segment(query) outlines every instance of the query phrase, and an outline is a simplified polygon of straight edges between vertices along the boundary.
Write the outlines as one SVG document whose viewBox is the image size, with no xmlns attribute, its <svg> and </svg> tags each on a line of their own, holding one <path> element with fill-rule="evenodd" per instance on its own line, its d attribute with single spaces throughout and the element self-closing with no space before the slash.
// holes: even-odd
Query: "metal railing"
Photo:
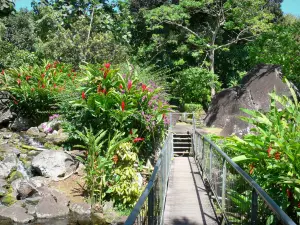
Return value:
<svg viewBox="0 0 300 225">
<path fill-rule="evenodd" d="M 154 168 L 153 172 L 147 185 L 141 196 L 135 206 L 125 223 L 125 225 L 131 225 L 135 224 L 140 225 L 159 225 L 163 224 L 163 217 L 165 201 L 167 189 L 168 180 L 171 166 L 171 162 L 173 155 L 173 134 L 169 133 L 165 141 L 163 146 L 158 160 Z"/>
<path fill-rule="evenodd" d="M 218 213 L 222 218 L 222 224 L 239 224 L 244 225 L 248 224 L 255 225 L 260 224 L 271 225 L 275 224 L 296 225 L 292 220 L 251 177 L 226 155 L 222 150 L 207 138 L 195 130 L 193 143 L 194 145 L 194 155 L 201 174 L 206 184 L 213 196 L 214 201 L 220 210 Z"/>
</svg>

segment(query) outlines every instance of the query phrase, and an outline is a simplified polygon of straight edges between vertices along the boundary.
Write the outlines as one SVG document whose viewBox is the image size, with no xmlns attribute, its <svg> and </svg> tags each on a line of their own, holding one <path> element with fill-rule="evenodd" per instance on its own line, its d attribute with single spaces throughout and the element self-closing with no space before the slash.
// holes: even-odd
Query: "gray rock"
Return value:
<svg viewBox="0 0 300 225">
<path fill-rule="evenodd" d="M 223 129 L 220 135 L 227 136 L 233 134 L 240 136 L 249 133 L 251 126 L 247 123 L 239 119 L 240 116 L 249 116 L 240 110 L 240 108 L 245 108 L 253 110 L 257 110 L 268 111 L 270 106 L 270 98 L 268 94 L 275 89 L 277 94 L 282 95 L 290 95 L 287 85 L 283 83 L 280 68 L 279 66 L 269 65 L 264 65 L 262 64 L 250 71 L 242 80 L 240 86 L 226 89 L 217 94 L 213 98 L 205 119 L 205 125 L 217 127 Z"/>
<path fill-rule="evenodd" d="M 13 136 L 12 135 L 11 133 L 6 133 L 4 134 L 3 135 L 3 139 L 9 139 Z"/>
<path fill-rule="evenodd" d="M 69 213 L 69 209 L 67 206 L 63 205 L 58 202 L 57 203 L 53 197 L 48 195 L 48 196 L 43 197 L 36 206 L 36 214 L 37 218 L 51 218 L 63 216 L 67 215 Z"/>
<path fill-rule="evenodd" d="M 71 203 L 69 207 L 70 211 L 80 215 L 87 216 L 89 216 L 91 213 L 91 205 L 86 203 Z"/>
<path fill-rule="evenodd" d="M 58 203 L 64 206 L 68 206 L 70 202 L 70 200 L 62 193 L 56 190 L 52 189 L 51 190 L 50 192 L 51 194 L 57 202 L 60 202 Z"/>
<path fill-rule="evenodd" d="M 8 207 L 0 211 L 0 217 L 6 218 L 11 220 L 16 223 L 27 223 L 35 219 L 34 218 L 34 217 L 26 213 L 26 209 L 21 207 L 17 205 L 13 205 L 13 206 Z"/>
<path fill-rule="evenodd" d="M 25 116 L 18 116 L 10 125 L 9 123 L 9 128 L 14 131 L 25 131 L 29 129 L 31 126 L 32 128 L 33 122 L 28 118 L 23 117 Z"/>
<path fill-rule="evenodd" d="M 30 197 L 25 199 L 25 202 L 30 205 L 34 205 L 38 204 L 38 202 L 43 198 L 41 196 L 38 196 L 34 197 Z"/>
<path fill-rule="evenodd" d="M 11 172 L 15 169 L 16 169 L 17 165 L 17 160 L 18 160 L 16 155 L 14 154 L 8 154 L 0 164 L 0 178 L 7 178 Z"/>
<path fill-rule="evenodd" d="M 7 190 L 5 188 L 1 187 L 0 188 L 0 197 L 2 197 L 6 194 Z"/>
<path fill-rule="evenodd" d="M 10 121 L 12 121 L 14 119 L 15 115 L 10 109 L 5 109 L 7 110 L 1 110 L 0 117 L 0 125 L 3 126 L 8 125 Z"/>
<path fill-rule="evenodd" d="M 27 205 L 26 204 L 27 212 L 29 215 L 33 215 L 33 217 L 36 213 L 36 207 L 33 205 L 29 205 L 31 204 Z"/>
<path fill-rule="evenodd" d="M 18 199 L 24 199 L 33 195 L 38 192 L 37 191 L 36 188 L 30 183 L 27 181 L 21 181 L 17 190 L 18 194 Z"/>
<path fill-rule="evenodd" d="M 38 174 L 55 180 L 59 178 L 59 177 L 63 177 L 69 174 L 75 170 L 76 170 L 78 163 L 69 155 L 61 151 L 57 151 L 45 150 L 33 158 L 32 163 L 32 167 Z"/>
<path fill-rule="evenodd" d="M 6 187 L 7 185 L 7 181 L 5 179 L 1 178 L 0 179 L 0 187 Z"/>
<path fill-rule="evenodd" d="M 53 143 L 57 145 L 58 145 L 62 144 L 68 140 L 69 136 L 67 133 L 63 132 L 62 128 L 57 131 L 52 132 L 54 133 L 50 133 L 46 136 L 45 140 Z"/>
<path fill-rule="evenodd" d="M 46 136 L 46 134 L 42 132 L 39 131 L 38 127 L 32 127 L 30 128 L 25 132 L 28 134 L 28 135 L 37 137 L 42 138 Z"/>
<path fill-rule="evenodd" d="M 34 176 L 36 177 L 31 177 L 30 179 L 30 183 L 32 183 L 36 188 L 41 187 L 47 185 L 48 185 L 51 180 L 51 179 L 40 176 Z"/>
<path fill-rule="evenodd" d="M 143 178 L 141 174 L 139 172 L 138 174 L 137 172 L 138 182 L 139 187 L 142 187 L 143 183 Z"/>
</svg>

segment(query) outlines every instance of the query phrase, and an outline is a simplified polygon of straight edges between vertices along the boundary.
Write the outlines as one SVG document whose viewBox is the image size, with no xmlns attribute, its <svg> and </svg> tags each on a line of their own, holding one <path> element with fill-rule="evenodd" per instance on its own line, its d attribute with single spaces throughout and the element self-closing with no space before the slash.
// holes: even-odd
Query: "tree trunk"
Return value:
<svg viewBox="0 0 300 225">
<path fill-rule="evenodd" d="M 210 50 L 209 58 L 210 62 L 210 71 L 213 75 L 215 71 L 215 49 L 211 49 L 213 50 Z M 216 91 L 215 90 L 215 85 L 213 80 L 212 79 L 211 88 L 211 97 L 213 97 L 214 96 Z"/>
</svg>

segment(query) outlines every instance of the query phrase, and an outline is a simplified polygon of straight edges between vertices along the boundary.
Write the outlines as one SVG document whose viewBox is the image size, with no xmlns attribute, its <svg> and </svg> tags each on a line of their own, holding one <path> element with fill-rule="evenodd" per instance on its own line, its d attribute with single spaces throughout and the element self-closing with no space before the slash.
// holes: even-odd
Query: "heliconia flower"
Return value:
<svg viewBox="0 0 300 225">
<path fill-rule="evenodd" d="M 278 152 L 276 152 L 274 156 L 276 160 L 280 160 L 280 153 Z"/>
<path fill-rule="evenodd" d="M 118 161 L 118 155 L 114 155 L 112 158 L 112 159 L 114 162 L 115 165 Z"/>
<path fill-rule="evenodd" d="M 81 94 L 82 98 L 82 99 L 86 99 L 86 96 L 84 91 L 83 90 Z"/>
<path fill-rule="evenodd" d="M 132 128 L 129 132 L 131 136 L 133 133 Z"/>
<path fill-rule="evenodd" d="M 1 74 L 4 75 L 5 71 L 4 72 L 3 68 Z"/>
<path fill-rule="evenodd" d="M 123 100 L 121 104 L 122 111 L 126 110 L 125 109 L 125 102 Z"/>
<path fill-rule="evenodd" d="M 104 76 L 104 79 L 106 79 L 108 72 L 109 71 L 105 71 L 104 74 L 103 78 Z"/>
<path fill-rule="evenodd" d="M 97 88 L 97 93 L 100 93 L 101 91 L 101 85 L 99 84 Z"/>
<path fill-rule="evenodd" d="M 133 142 L 136 143 L 144 140 L 144 138 L 142 138 L 138 137 L 134 139 Z"/>
<path fill-rule="evenodd" d="M 252 164 L 250 164 L 250 172 L 249 170 L 250 175 L 253 174 L 254 170 L 254 165 Z"/>
<path fill-rule="evenodd" d="M 144 84 L 142 84 L 142 89 L 143 91 L 147 90 L 147 86 Z"/>
<path fill-rule="evenodd" d="M 123 87 L 121 83 L 119 86 L 120 89 L 123 89 Z"/>
<path fill-rule="evenodd" d="M 270 153 L 272 149 L 271 145 L 270 145 L 267 151 L 268 155 L 268 157 L 271 157 L 271 154 Z"/>
<path fill-rule="evenodd" d="M 106 63 L 105 66 L 108 70 L 109 69 L 111 65 L 110 63 Z"/>
<path fill-rule="evenodd" d="M 127 86 L 128 90 L 130 90 L 132 86 L 132 82 L 133 81 L 129 80 Z"/>
<path fill-rule="evenodd" d="M 17 79 L 17 82 L 20 87 L 21 84 L 21 80 L 19 79 Z"/>
</svg>

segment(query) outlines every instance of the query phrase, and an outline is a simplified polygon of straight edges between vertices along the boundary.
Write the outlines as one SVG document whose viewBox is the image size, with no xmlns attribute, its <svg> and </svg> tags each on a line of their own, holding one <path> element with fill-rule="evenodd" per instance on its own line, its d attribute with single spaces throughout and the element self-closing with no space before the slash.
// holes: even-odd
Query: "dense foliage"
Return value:
<svg viewBox="0 0 300 225">
<path fill-rule="evenodd" d="M 294 90 L 290 87 L 291 93 L 291 98 L 284 96 L 279 96 L 274 93 L 270 93 L 271 101 L 271 106 L 270 111 L 265 113 L 243 109 L 243 111 L 252 117 L 243 117 L 242 119 L 253 125 L 252 133 L 245 136 L 242 139 L 235 136 L 229 137 L 224 139 L 222 145 L 229 155 L 248 172 L 269 195 L 296 221 L 296 214 L 300 215 L 300 187 L 300 163 L 299 159 L 300 151 L 300 105 Z"/>
</svg>

